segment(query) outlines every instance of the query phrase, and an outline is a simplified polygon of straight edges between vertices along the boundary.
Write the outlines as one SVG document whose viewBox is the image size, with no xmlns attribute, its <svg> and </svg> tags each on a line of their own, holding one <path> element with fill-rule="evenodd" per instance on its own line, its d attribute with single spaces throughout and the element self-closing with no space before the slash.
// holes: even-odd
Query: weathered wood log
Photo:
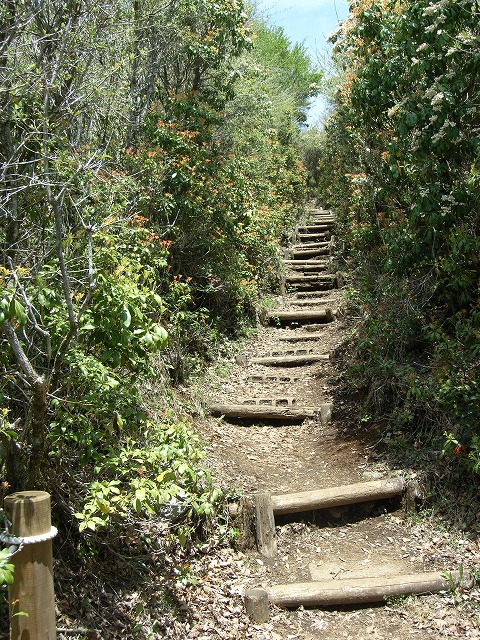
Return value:
<svg viewBox="0 0 480 640">
<path fill-rule="evenodd" d="M 305 275 L 296 275 L 287 275 L 285 279 L 287 283 L 297 282 L 300 283 L 326 284 L 333 285 L 334 281 L 334 275 L 323 275 L 319 274 Z"/>
<path fill-rule="evenodd" d="M 294 237 L 300 238 L 304 237 L 308 239 L 313 237 L 318 238 L 325 240 L 330 240 L 330 230 L 329 225 L 320 225 L 316 226 L 312 225 L 308 225 L 305 227 L 298 227 L 296 233 Z"/>
<path fill-rule="evenodd" d="M 302 267 L 307 266 L 305 267 L 313 266 L 315 267 L 322 266 L 326 267 L 330 265 L 330 262 L 321 257 L 317 258 L 301 260 L 289 259 L 284 259 L 283 262 L 286 266 L 291 267 Z"/>
<path fill-rule="evenodd" d="M 310 275 L 314 275 L 325 274 L 329 272 L 329 265 L 323 264 L 319 264 L 315 265 L 286 265 L 291 275 L 295 276 Z"/>
<path fill-rule="evenodd" d="M 275 522 L 271 498 L 271 494 L 267 492 L 260 492 L 255 495 L 257 544 L 259 553 L 267 557 L 273 558 L 277 553 L 277 544 L 275 530 Z"/>
<path fill-rule="evenodd" d="M 317 256 L 324 256 L 330 254 L 330 247 L 317 247 L 319 248 L 306 249 L 308 248 L 303 249 L 299 249 L 293 248 L 289 250 L 289 254 L 295 259 L 310 258 Z"/>
<path fill-rule="evenodd" d="M 246 612 L 252 622 L 259 624 L 265 623 L 269 621 L 269 601 L 268 592 L 261 588 L 257 588 L 251 589 L 245 594 L 245 606 Z"/>
<path fill-rule="evenodd" d="M 288 420 L 300 421 L 309 418 L 315 418 L 318 414 L 319 410 L 311 408 L 275 407 L 268 405 L 252 405 L 230 404 L 212 404 L 209 408 L 212 415 L 216 417 L 221 417 L 238 419 L 279 420 L 285 421 Z"/>
<path fill-rule="evenodd" d="M 235 547 L 240 550 L 254 549 L 256 540 L 254 521 L 255 523 L 255 506 L 254 502 L 250 496 L 242 496 L 239 501 L 239 503 L 234 505 L 237 507 L 236 512 L 231 514 L 234 518 L 233 523 L 239 532 L 238 536 L 235 541 Z"/>
<path fill-rule="evenodd" d="M 330 246 L 330 242 L 307 242 L 309 243 L 304 243 L 291 246 L 288 250 L 293 251 L 301 250 L 306 249 L 312 249 L 316 248 L 318 249 L 327 248 Z"/>
<path fill-rule="evenodd" d="M 298 227 L 297 231 L 298 233 L 313 234 L 324 234 L 322 233 L 328 234 L 331 228 L 331 223 L 326 224 L 312 225 L 303 225 Z"/>
<path fill-rule="evenodd" d="M 299 306 L 303 307 L 310 306 L 315 306 L 317 307 L 321 305 L 335 305 L 338 301 L 332 298 L 310 298 L 308 299 L 290 299 L 290 303 L 295 306 Z"/>
<path fill-rule="evenodd" d="M 254 364 L 257 364 L 265 366 L 284 367 L 300 366 L 312 364 L 318 362 L 329 361 L 329 354 L 306 354 L 304 355 L 299 355 L 275 357 L 270 357 L 252 358 L 250 362 Z"/>
<path fill-rule="evenodd" d="M 13 584 L 9 586 L 10 618 L 11 623 L 10 634 L 11 640 L 27 639 L 32 640 L 54 640 L 56 636 L 56 623 L 53 572 L 52 543 L 53 533 L 51 525 L 51 508 L 50 495 L 43 491 L 22 491 L 7 496 L 4 501 L 5 512 L 12 525 L 11 533 L 15 536 L 24 539 L 24 546 L 13 556 L 12 561 L 15 567 L 15 578 Z"/>
<path fill-rule="evenodd" d="M 329 262 L 324 262 L 319 260 L 305 261 L 289 261 L 285 260 L 284 263 L 286 268 L 295 272 L 322 272 L 327 270 L 330 266 Z"/>
<path fill-rule="evenodd" d="M 401 495 L 405 487 L 405 481 L 401 476 L 392 478 L 371 481 L 316 490 L 271 496 L 274 513 L 279 515 L 327 508 L 389 498 Z"/>
<path fill-rule="evenodd" d="M 324 241 L 329 240 L 330 236 L 330 232 L 309 232 L 305 233 L 298 231 L 297 238 L 302 241 L 303 240 L 309 241 L 310 240 Z"/>
<path fill-rule="evenodd" d="M 381 602 L 387 598 L 402 595 L 436 593 L 440 591 L 447 591 L 451 589 L 452 582 L 439 572 L 408 574 L 392 577 L 364 578 L 287 584 L 271 586 L 266 589 L 268 593 L 269 601 L 279 607 L 322 606 L 357 604 Z M 458 585 L 460 581 L 460 572 L 451 572 L 453 584 Z M 467 581 L 462 580 L 462 584 L 468 585 Z"/>
<path fill-rule="evenodd" d="M 291 291 L 300 292 L 306 291 L 313 292 L 327 292 L 331 291 L 336 288 L 334 282 L 328 281 L 309 280 L 295 281 L 293 278 L 292 281 L 287 283 L 287 293 Z"/>
<path fill-rule="evenodd" d="M 318 308 L 306 309 L 288 311 L 280 310 L 269 310 L 268 314 L 268 318 L 273 321 L 289 323 L 296 322 L 315 321 L 321 323 L 327 323 L 335 320 L 335 313 L 329 308 L 320 309 Z"/>
</svg>

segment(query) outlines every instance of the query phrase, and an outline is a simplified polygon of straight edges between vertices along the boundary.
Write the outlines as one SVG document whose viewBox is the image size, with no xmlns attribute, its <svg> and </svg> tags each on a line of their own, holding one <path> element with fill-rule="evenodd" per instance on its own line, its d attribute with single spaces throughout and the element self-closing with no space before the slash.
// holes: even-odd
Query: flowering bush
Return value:
<svg viewBox="0 0 480 640">
<path fill-rule="evenodd" d="M 478 319 L 478 296 L 480 244 L 479 207 L 479 110 L 480 13 L 477 4 L 468 0 L 373 1 L 363 0 L 354 4 L 349 18 L 333 37 L 335 55 L 342 69 L 334 112 L 328 124 L 321 165 L 332 184 L 322 187 L 322 195 L 335 207 L 352 256 L 353 275 L 367 319 L 360 321 L 358 330 L 362 337 L 355 352 L 359 383 L 368 387 L 368 380 L 391 391 L 383 396 L 380 410 L 392 412 L 396 407 L 413 430 L 433 421 L 435 433 L 449 431 L 469 453 L 475 448 L 476 454 L 467 456 L 469 467 L 478 471 L 478 404 L 477 400 L 478 360 L 476 341 L 480 327 Z M 379 364 L 379 355 L 382 363 L 391 362 L 388 373 Z M 380 399 L 371 389 L 366 397 Z"/>
</svg>

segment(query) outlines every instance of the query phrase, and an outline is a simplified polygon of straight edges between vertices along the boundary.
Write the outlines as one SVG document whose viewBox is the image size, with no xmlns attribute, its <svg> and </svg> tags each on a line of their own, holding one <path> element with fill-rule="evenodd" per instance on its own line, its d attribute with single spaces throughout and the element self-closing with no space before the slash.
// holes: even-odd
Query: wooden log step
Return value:
<svg viewBox="0 0 480 640">
<path fill-rule="evenodd" d="M 297 233 L 297 237 L 301 242 L 301 243 L 310 241 L 315 242 L 321 242 L 326 241 L 330 239 L 330 233 Z"/>
<path fill-rule="evenodd" d="M 294 303 L 296 299 L 309 299 L 317 297 L 328 297 L 328 292 L 309 292 L 305 291 L 307 292 L 298 292 L 296 293 L 292 296 L 290 298 Z"/>
<path fill-rule="evenodd" d="M 311 298 L 303 299 L 291 299 L 290 302 L 291 305 L 300 306 L 302 307 L 312 305 L 320 306 L 321 305 L 333 305 L 337 303 L 337 300 L 333 299 L 323 298 L 315 298 Z"/>
<path fill-rule="evenodd" d="M 288 259 L 283 259 L 282 262 L 287 266 L 292 268 L 301 267 L 320 267 L 327 268 L 330 264 L 330 260 L 325 260 L 322 256 L 317 258 L 307 259 L 302 260 Z"/>
<path fill-rule="evenodd" d="M 331 281 L 309 280 L 307 276 L 299 276 L 296 278 L 292 278 L 292 280 L 286 283 L 287 285 L 287 292 L 289 292 L 293 289 L 295 292 L 302 291 L 315 291 L 317 294 L 322 291 L 330 291 L 336 287 L 336 282 L 334 279 Z"/>
<path fill-rule="evenodd" d="M 324 217 L 313 217 L 309 223 L 312 226 L 327 226 L 331 228 L 333 227 L 336 221 L 334 218 Z"/>
<path fill-rule="evenodd" d="M 441 591 L 450 591 L 452 584 L 459 587 L 461 581 L 463 586 L 471 585 L 471 576 L 456 571 L 450 572 L 452 580 L 447 579 L 443 573 L 435 572 L 399 575 L 392 577 L 380 577 L 295 583 L 267 587 L 268 599 L 271 603 L 279 607 L 320 606 L 333 606 L 382 602 L 387 598 L 404 595 L 437 593 Z"/>
<path fill-rule="evenodd" d="M 304 233 L 308 234 L 313 233 L 323 234 L 324 233 L 328 235 L 332 224 L 320 224 L 318 225 L 303 225 L 298 227 L 297 230 L 298 233 Z"/>
<path fill-rule="evenodd" d="M 291 283 L 295 282 L 300 283 L 312 283 L 314 284 L 327 283 L 333 286 L 335 278 L 335 276 L 331 275 L 310 274 L 302 276 L 300 275 L 286 275 L 285 279 L 287 283 Z"/>
<path fill-rule="evenodd" d="M 389 498 L 401 495 L 405 488 L 405 480 L 400 476 L 396 477 L 316 490 L 278 495 L 272 495 L 272 506 L 275 514 L 286 514 L 312 510 L 316 510 Z"/>
<path fill-rule="evenodd" d="M 329 308 L 314 308 L 310 309 L 304 309 L 288 311 L 282 310 L 268 310 L 268 317 L 272 322 L 289 323 L 297 322 L 298 323 L 314 321 L 322 323 L 328 323 L 335 320 L 335 313 Z"/>
<path fill-rule="evenodd" d="M 324 247 L 330 244 L 330 240 L 317 240 L 315 235 L 310 238 L 307 238 L 299 242 L 295 242 L 292 246 L 299 247 L 304 247 L 309 249 L 312 247 Z"/>
<path fill-rule="evenodd" d="M 328 246 L 324 248 L 302 249 L 290 249 L 289 255 L 293 256 L 293 259 L 312 258 L 316 256 L 321 256 L 330 255 L 330 250 Z"/>
<path fill-rule="evenodd" d="M 334 230 L 335 225 L 335 221 L 330 219 L 331 220 L 325 219 L 314 219 L 308 223 L 307 227 L 321 227 L 321 232 L 325 232 L 332 233 Z"/>
<path fill-rule="evenodd" d="M 285 265 L 295 274 L 301 274 L 303 273 L 307 275 L 310 274 L 325 272 L 329 269 L 329 264 L 322 263 L 317 261 L 317 264 L 311 264 Z"/>
<path fill-rule="evenodd" d="M 321 248 L 327 248 L 330 246 L 330 242 L 311 242 L 307 243 L 304 243 L 293 245 L 286 250 L 293 251 L 294 251 L 306 249 Z"/>
<path fill-rule="evenodd" d="M 314 208 L 310 210 L 310 215 L 325 215 L 329 216 L 334 217 L 334 215 L 330 209 L 325 209 L 322 207 L 317 207 L 319 208 Z"/>
<path fill-rule="evenodd" d="M 312 349 L 308 349 L 302 348 L 304 349 L 293 349 L 285 351 L 286 350 L 277 351 L 272 351 L 268 353 L 264 354 L 264 356 L 269 356 L 281 357 L 295 355 L 305 355 L 312 354 Z"/>
<path fill-rule="evenodd" d="M 329 360 L 329 354 L 307 354 L 305 355 L 297 355 L 278 357 L 263 357 L 253 358 L 249 361 L 253 364 L 267 366 L 288 367 L 309 365 L 318 362 L 325 362 Z"/>
<path fill-rule="evenodd" d="M 255 405 L 255 406 L 239 404 L 211 404 L 209 408 L 212 416 L 219 417 L 234 419 L 263 420 L 288 421 L 302 421 L 309 418 L 314 418 L 319 414 L 319 410 L 313 408 L 285 407 L 275 407 L 264 405 Z"/>
</svg>

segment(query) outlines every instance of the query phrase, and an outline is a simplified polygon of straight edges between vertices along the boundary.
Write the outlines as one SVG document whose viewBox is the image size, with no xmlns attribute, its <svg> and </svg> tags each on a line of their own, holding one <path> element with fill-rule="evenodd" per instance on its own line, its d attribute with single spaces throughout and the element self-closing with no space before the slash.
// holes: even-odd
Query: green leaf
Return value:
<svg viewBox="0 0 480 640">
<path fill-rule="evenodd" d="M 125 305 L 122 309 L 120 319 L 121 317 L 121 322 L 124 327 L 128 328 L 131 324 L 131 315 L 127 307 Z"/>
<path fill-rule="evenodd" d="M 16 318 L 20 326 L 24 326 L 28 319 L 23 306 L 14 296 L 11 299 L 9 307 L 9 315 L 10 319 Z"/>
<path fill-rule="evenodd" d="M 92 323 L 88 323 L 80 327 L 79 331 L 82 332 L 91 331 L 95 329 L 96 328 Z"/>
<path fill-rule="evenodd" d="M 161 296 L 155 293 L 153 294 L 153 298 L 160 308 L 163 308 L 163 300 Z"/>
</svg>

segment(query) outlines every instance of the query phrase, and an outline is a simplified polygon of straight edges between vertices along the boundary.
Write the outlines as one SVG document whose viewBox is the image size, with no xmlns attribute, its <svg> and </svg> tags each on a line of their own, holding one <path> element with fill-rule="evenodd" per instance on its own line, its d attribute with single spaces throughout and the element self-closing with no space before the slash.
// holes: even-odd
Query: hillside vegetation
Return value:
<svg viewBox="0 0 480 640">
<path fill-rule="evenodd" d="M 480 319 L 479 297 L 480 253 L 480 12 L 478 3 L 466 0 L 375 1 L 361 0 L 353 4 L 350 16 L 333 37 L 337 76 L 333 110 L 315 153 L 310 149 L 310 160 L 319 184 L 319 200 L 335 209 L 345 250 L 350 265 L 351 311 L 356 320 L 349 351 L 349 381 L 364 399 L 363 410 L 373 420 L 387 419 L 397 430 L 390 442 L 414 452 L 420 448 L 438 457 L 438 451 L 458 462 L 461 470 L 480 473 L 479 389 Z"/>
<path fill-rule="evenodd" d="M 0 159 L 1 163 L 0 292 L 0 458 L 3 493 L 31 488 L 48 490 L 54 497 L 55 518 L 83 544 L 94 545 L 90 534 L 100 528 L 126 526 L 131 518 L 182 513 L 181 524 L 172 528 L 185 546 L 196 522 L 210 514 L 219 494 L 200 464 L 202 450 L 183 412 L 176 410 L 171 390 L 220 350 L 227 339 L 238 336 L 254 323 L 261 294 L 278 286 L 278 242 L 301 210 L 306 174 L 296 149 L 299 127 L 320 79 L 302 46 L 291 44 L 282 31 L 250 18 L 240 0 L 135 0 L 131 2 L 80 0 L 62 2 L 19 0 L 0 7 Z"/>
</svg>

